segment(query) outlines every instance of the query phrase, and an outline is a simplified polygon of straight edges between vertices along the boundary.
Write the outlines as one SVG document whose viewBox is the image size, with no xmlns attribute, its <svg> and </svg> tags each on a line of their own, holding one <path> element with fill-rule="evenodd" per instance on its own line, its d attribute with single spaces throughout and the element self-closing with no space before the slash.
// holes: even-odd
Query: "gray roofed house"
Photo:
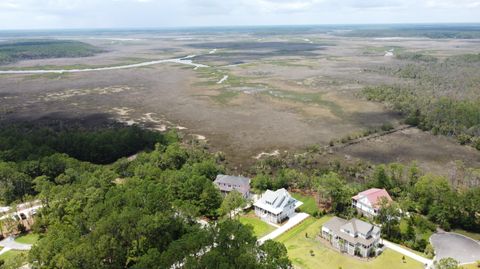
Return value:
<svg viewBox="0 0 480 269">
<path fill-rule="evenodd" d="M 296 208 L 302 204 L 302 203 L 293 198 L 288 192 L 288 191 L 282 188 L 276 191 L 267 190 L 262 196 L 259 200 L 254 203 L 255 211 L 256 215 L 266 221 L 274 223 L 280 223 L 292 216 L 294 213 Z"/>
<path fill-rule="evenodd" d="M 221 192 L 225 195 L 234 190 L 235 190 L 242 194 L 244 198 L 248 198 L 250 195 L 250 179 L 245 177 L 239 176 L 233 176 L 225 175 L 219 174 L 221 175 L 217 175 L 216 179 L 213 183 L 219 188 Z"/>
<path fill-rule="evenodd" d="M 376 255 L 376 250 L 380 241 L 380 228 L 376 226 L 358 219 L 354 218 L 350 220 L 346 220 L 338 217 L 334 217 L 322 226 L 322 237 L 329 241 L 333 247 L 338 248 L 341 252 L 345 252 L 351 255 L 357 255 L 362 257 L 366 257 Z"/>
</svg>

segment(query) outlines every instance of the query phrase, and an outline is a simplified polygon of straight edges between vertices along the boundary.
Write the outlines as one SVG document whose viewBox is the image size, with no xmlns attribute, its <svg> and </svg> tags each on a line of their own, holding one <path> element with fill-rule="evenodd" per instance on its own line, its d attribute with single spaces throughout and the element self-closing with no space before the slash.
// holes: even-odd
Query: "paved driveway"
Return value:
<svg viewBox="0 0 480 269">
<path fill-rule="evenodd" d="M 24 244 L 16 242 L 15 242 L 13 237 L 7 237 L 7 238 L 1 241 L 0 242 L 0 246 L 4 247 L 5 248 L 16 250 L 30 250 L 32 246 L 33 245 L 28 244 Z"/>
<path fill-rule="evenodd" d="M 443 258 L 450 257 L 455 259 L 461 263 L 469 263 L 474 262 L 480 259 L 480 243 L 474 240 L 464 236 L 454 233 L 435 233 L 430 239 L 431 243 L 435 250 L 436 256 L 436 260 L 439 260 Z"/>
<path fill-rule="evenodd" d="M 433 262 L 432 260 L 425 258 L 399 246 L 393 243 L 386 240 L 383 240 L 383 244 L 388 248 L 400 253 L 413 259 L 418 261 L 424 265 L 425 265 L 425 267 L 429 268 L 432 266 Z"/>
<path fill-rule="evenodd" d="M 272 232 L 261 238 L 256 241 L 262 244 L 268 240 L 274 239 L 297 225 L 302 222 L 309 217 L 310 217 L 310 215 L 305 213 L 297 213 L 289 219 L 285 224 L 281 226 L 277 229 Z"/>
</svg>

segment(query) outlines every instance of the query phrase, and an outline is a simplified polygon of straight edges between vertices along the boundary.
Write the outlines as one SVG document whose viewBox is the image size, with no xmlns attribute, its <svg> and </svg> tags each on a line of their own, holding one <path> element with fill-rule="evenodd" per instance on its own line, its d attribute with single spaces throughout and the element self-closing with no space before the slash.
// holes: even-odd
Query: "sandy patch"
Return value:
<svg viewBox="0 0 480 269">
<path fill-rule="evenodd" d="M 268 153 L 270 152 L 263 152 L 255 156 L 254 158 L 257 159 L 257 160 L 262 158 L 265 157 L 277 156 L 281 153 L 280 152 L 279 150 L 275 150 L 275 151 Z"/>
<path fill-rule="evenodd" d="M 111 86 L 109 87 L 85 89 L 70 89 L 58 92 L 48 93 L 39 97 L 39 101 L 55 101 L 68 99 L 73 97 L 89 95 L 97 94 L 100 95 L 105 95 L 119 93 L 126 91 L 131 90 L 131 88 L 127 86 Z"/>
<path fill-rule="evenodd" d="M 225 75 L 222 79 L 217 82 L 217 84 L 221 84 L 226 81 L 229 77 L 228 75 Z"/>
</svg>

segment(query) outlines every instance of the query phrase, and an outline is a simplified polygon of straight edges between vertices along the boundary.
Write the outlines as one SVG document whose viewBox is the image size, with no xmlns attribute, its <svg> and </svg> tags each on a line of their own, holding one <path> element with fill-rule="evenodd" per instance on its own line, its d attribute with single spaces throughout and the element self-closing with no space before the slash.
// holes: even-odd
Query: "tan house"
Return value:
<svg viewBox="0 0 480 269">
<path fill-rule="evenodd" d="M 360 220 L 355 218 L 350 220 L 346 220 L 338 217 L 334 217 L 322 226 L 321 236 L 325 239 L 330 242 L 332 246 L 342 252 L 347 253 L 350 255 L 356 255 L 362 257 L 376 256 L 378 247 L 381 240 L 380 233 L 381 231 L 379 227 Z"/>
</svg>

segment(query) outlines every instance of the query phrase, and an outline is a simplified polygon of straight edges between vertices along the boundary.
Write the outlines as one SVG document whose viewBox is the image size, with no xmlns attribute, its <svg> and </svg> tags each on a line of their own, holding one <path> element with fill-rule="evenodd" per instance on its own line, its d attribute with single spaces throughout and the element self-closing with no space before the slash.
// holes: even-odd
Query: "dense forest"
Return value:
<svg viewBox="0 0 480 269">
<path fill-rule="evenodd" d="M 434 25 L 404 25 L 400 24 L 395 26 L 390 25 L 364 26 L 351 27 L 350 31 L 339 31 L 335 33 L 336 35 L 354 37 L 424 37 L 434 39 L 474 39 L 480 37 L 480 26 L 475 24 L 439 25 L 440 24 Z"/>
<path fill-rule="evenodd" d="M 411 83 L 400 85 L 384 85 L 368 87 L 363 90 L 363 94 L 367 99 L 386 103 L 391 108 L 404 114 L 406 118 L 406 123 L 416 126 L 424 130 L 432 131 L 432 133 L 456 137 L 461 144 L 469 144 L 480 150 L 480 94 L 479 90 L 480 82 L 480 54 L 462 55 L 454 56 L 441 60 L 426 55 L 418 54 L 404 54 L 401 58 L 406 59 L 408 63 L 396 68 L 380 68 L 377 72 L 388 73 L 409 80 Z"/>
<path fill-rule="evenodd" d="M 14 144 L 4 143 L 3 150 L 8 152 L 13 161 L 0 163 L 0 181 L 3 201 L 7 203 L 20 200 L 30 194 L 41 200 L 44 206 L 37 217 L 34 228 L 41 238 L 29 253 L 29 260 L 34 268 L 174 268 L 181 265 L 187 268 L 289 268 L 290 264 L 285 247 L 280 243 L 268 241 L 261 246 L 257 245 L 252 227 L 243 226 L 240 222 L 222 216 L 222 196 L 213 183 L 215 176 L 224 169 L 217 161 L 214 156 L 203 149 L 182 145 L 174 133 L 158 134 L 132 127 L 83 131 L 73 136 L 74 130 L 38 130 L 22 135 L 21 127 L 14 125 L 1 132 L 4 141 L 13 142 L 15 136 L 19 138 Z M 135 158 L 121 158 L 112 164 L 102 165 L 78 160 L 62 152 L 67 148 L 72 156 L 85 156 L 85 151 L 107 150 L 111 146 L 118 146 L 125 151 L 116 153 L 126 156 L 134 149 L 122 145 L 132 143 L 142 150 L 152 142 L 156 143 L 153 148 L 138 154 Z M 202 216 L 218 221 L 204 228 L 196 221 Z M 103 163 L 103 155 L 89 155 L 91 162 Z M 67 146 L 76 142 L 86 146 L 71 147 Z M 32 145 L 43 149 L 32 151 Z M 101 143 L 107 143 L 106 148 L 101 148 Z M 24 154 L 30 150 L 32 154 Z"/>
<path fill-rule="evenodd" d="M 97 53 L 103 52 L 102 50 L 83 42 L 67 40 L 19 40 L 21 41 L 4 42 L 0 44 L 0 65 L 12 63 L 23 60 L 54 58 L 79 57 L 93 56 Z"/>
<path fill-rule="evenodd" d="M 100 164 L 109 164 L 122 157 L 129 156 L 143 150 L 153 149 L 156 143 L 166 143 L 172 137 L 168 135 L 161 135 L 155 132 L 144 130 L 138 127 L 125 127 L 118 125 L 113 125 L 109 128 L 91 129 L 77 126 L 63 125 L 46 126 L 42 124 L 23 123 L 19 124 L 4 124 L 0 130 L 0 201 L 5 204 L 9 204 L 15 201 L 22 201 L 27 196 L 36 194 L 33 181 L 36 177 L 45 175 L 51 178 L 55 178 L 67 170 L 76 168 L 79 164 L 77 160 Z"/>
</svg>

